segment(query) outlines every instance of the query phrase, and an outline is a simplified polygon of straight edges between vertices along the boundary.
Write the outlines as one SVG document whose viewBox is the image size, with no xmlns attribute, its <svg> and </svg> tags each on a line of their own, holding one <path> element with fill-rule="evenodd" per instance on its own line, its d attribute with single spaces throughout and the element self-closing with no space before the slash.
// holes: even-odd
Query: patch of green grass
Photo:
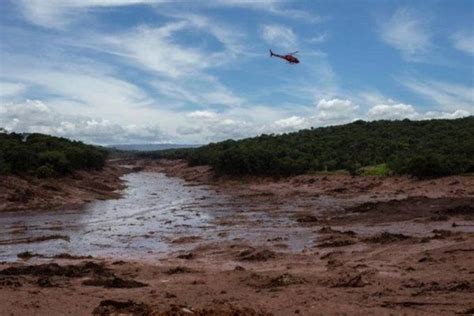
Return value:
<svg viewBox="0 0 474 316">
<path fill-rule="evenodd" d="M 359 174 L 363 176 L 388 176 L 392 173 L 390 169 L 387 165 L 388 164 L 378 164 L 380 165 L 369 166 L 361 168 L 358 171 Z"/>
</svg>

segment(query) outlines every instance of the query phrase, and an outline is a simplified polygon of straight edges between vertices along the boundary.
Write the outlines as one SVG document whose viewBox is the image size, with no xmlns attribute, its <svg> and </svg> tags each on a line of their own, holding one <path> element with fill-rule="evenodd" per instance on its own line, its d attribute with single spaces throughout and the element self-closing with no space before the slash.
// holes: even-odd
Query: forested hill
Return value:
<svg viewBox="0 0 474 316">
<path fill-rule="evenodd" d="M 66 174 L 75 170 L 82 169 L 100 169 L 104 166 L 107 155 L 106 151 L 94 146 L 84 144 L 84 143 L 42 134 L 29 134 L 7 133 L 0 129 L 0 175 L 7 174 L 35 175 L 39 177 L 52 177 Z"/>
<path fill-rule="evenodd" d="M 352 173 L 362 173 L 372 170 L 383 173 L 411 174 L 420 177 L 442 176 L 474 171 L 474 116 L 453 120 L 397 121 L 376 121 L 370 122 L 358 121 L 344 125 L 309 129 L 281 135 L 263 135 L 238 141 L 230 140 L 211 144 L 195 149 L 162 151 L 146 154 L 156 158 L 184 158 L 192 165 L 212 165 L 218 173 L 238 175 L 261 175 L 282 176 L 321 171 L 347 170 Z"/>
</svg>

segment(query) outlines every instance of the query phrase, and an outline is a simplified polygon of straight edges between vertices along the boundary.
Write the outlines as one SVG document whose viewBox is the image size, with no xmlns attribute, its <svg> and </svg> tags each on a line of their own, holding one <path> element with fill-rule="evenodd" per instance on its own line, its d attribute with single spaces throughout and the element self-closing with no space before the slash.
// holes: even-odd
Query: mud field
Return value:
<svg viewBox="0 0 474 316">
<path fill-rule="evenodd" d="M 462 176 L 423 181 L 400 177 L 385 178 L 338 175 L 309 175 L 284 179 L 216 178 L 207 167 L 189 168 L 181 162 L 140 162 L 135 167 L 141 171 L 123 175 L 126 187 L 119 199 L 90 202 L 82 208 L 67 208 L 51 211 L 0 212 L 0 315 L 337 315 L 440 315 L 474 314 L 474 176 Z"/>
</svg>

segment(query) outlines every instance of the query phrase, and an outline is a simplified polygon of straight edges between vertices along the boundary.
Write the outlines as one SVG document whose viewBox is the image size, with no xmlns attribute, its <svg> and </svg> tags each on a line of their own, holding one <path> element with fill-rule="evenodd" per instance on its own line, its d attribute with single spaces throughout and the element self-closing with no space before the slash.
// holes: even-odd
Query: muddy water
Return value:
<svg viewBox="0 0 474 316">
<path fill-rule="evenodd" d="M 282 236 L 271 235 L 275 226 L 286 225 L 284 219 L 247 205 L 241 201 L 216 192 L 205 186 L 192 186 L 177 178 L 171 178 L 159 173 L 141 172 L 126 175 L 127 187 L 122 198 L 116 200 L 98 201 L 90 203 L 80 210 L 70 210 L 10 213 L 0 214 L 0 261 L 16 261 L 18 252 L 28 251 L 48 256 L 64 253 L 128 259 L 132 258 L 137 259 L 156 258 L 172 252 L 189 249 L 194 246 L 193 241 L 204 243 L 218 240 L 229 241 L 238 237 L 240 242 L 259 243 L 265 239 Z M 310 238 L 303 232 L 294 232 L 286 239 L 293 250 L 303 249 Z M 69 240 L 55 239 L 43 241 L 32 241 L 36 238 L 46 237 L 55 235 L 65 236 Z M 254 222 L 253 228 L 249 229 L 248 222 Z M 245 224 L 245 230 L 239 223 Z"/>
<path fill-rule="evenodd" d="M 168 177 L 161 173 L 141 172 L 124 175 L 127 187 L 121 199 L 92 202 L 79 210 L 39 211 L 8 213 L 0 213 L 0 261 L 18 261 L 17 254 L 26 251 L 48 256 L 64 253 L 83 256 L 88 255 L 118 259 L 154 260 L 209 244 L 234 243 L 242 245 L 269 246 L 280 252 L 298 252 L 318 249 L 318 230 L 324 222 L 312 225 L 298 223 L 294 215 L 302 211 L 324 218 L 321 212 L 330 209 L 338 212 L 351 204 L 364 202 L 357 197 L 352 200 L 325 196 L 301 198 L 272 195 L 254 198 L 237 194 L 227 195 L 203 185 L 192 185 L 181 179 Z M 457 227 L 451 227 L 452 221 L 393 221 L 370 224 L 353 222 L 348 226 L 332 227 L 341 230 L 353 230 L 358 236 L 367 237 L 385 231 L 419 237 L 431 236 L 433 229 L 451 230 L 457 232 L 474 232 L 474 224 L 456 218 Z"/>
</svg>

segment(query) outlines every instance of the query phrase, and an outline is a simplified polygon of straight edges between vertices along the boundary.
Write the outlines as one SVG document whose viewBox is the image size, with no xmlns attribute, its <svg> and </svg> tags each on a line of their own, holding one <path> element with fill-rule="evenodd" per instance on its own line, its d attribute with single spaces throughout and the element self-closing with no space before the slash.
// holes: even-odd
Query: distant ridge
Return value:
<svg viewBox="0 0 474 316">
<path fill-rule="evenodd" d="M 172 144 L 121 144 L 109 145 L 106 147 L 126 151 L 151 151 L 171 149 L 191 148 L 195 148 L 203 145 L 180 144 L 174 144 L 170 143 Z"/>
</svg>

